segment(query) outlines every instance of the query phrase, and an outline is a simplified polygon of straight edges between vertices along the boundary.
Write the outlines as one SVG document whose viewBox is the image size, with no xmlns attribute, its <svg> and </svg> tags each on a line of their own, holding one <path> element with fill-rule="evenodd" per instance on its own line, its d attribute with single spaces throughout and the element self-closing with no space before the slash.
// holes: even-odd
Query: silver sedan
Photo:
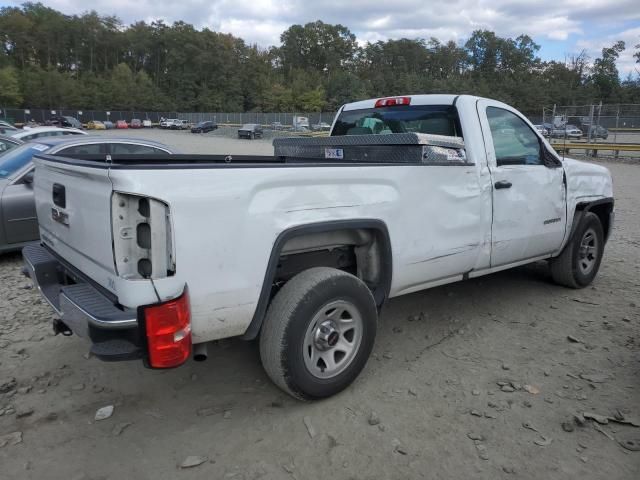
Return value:
<svg viewBox="0 0 640 480">
<path fill-rule="evenodd" d="M 0 155 L 0 253 L 19 249 L 27 244 L 39 240 L 39 235 L 32 184 L 34 172 L 32 157 L 37 154 L 44 153 L 49 154 L 98 157 L 110 155 L 145 155 L 154 156 L 175 153 L 170 147 L 156 142 L 135 139 L 95 137 L 82 135 L 71 139 L 67 137 L 47 137 L 15 147 Z"/>
</svg>

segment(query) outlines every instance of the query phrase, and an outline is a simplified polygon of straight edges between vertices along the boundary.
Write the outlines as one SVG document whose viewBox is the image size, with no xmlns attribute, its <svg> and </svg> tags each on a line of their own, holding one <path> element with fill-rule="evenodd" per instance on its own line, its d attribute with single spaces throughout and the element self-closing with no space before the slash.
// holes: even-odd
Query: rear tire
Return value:
<svg viewBox="0 0 640 480">
<path fill-rule="evenodd" d="M 375 302 L 370 290 L 359 278 L 334 268 L 316 267 L 302 272 L 287 282 L 274 298 L 268 310 L 262 327 L 260 339 L 260 354 L 265 371 L 275 384 L 293 397 L 304 400 L 313 400 L 331 396 L 343 390 L 354 381 L 366 364 L 374 344 L 377 325 L 377 311 Z"/>
<path fill-rule="evenodd" d="M 553 280 L 559 284 L 571 288 L 577 289 L 586 287 L 593 281 L 599 269 L 604 248 L 604 233 L 599 217 L 591 212 L 587 212 L 582 219 L 572 238 L 559 256 L 550 260 L 550 268 Z"/>
</svg>

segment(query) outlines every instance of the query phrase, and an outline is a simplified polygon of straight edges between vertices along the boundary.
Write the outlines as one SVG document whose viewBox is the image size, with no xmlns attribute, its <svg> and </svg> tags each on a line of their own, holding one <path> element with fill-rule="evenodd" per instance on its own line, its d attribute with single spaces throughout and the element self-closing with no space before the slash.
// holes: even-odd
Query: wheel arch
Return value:
<svg viewBox="0 0 640 480">
<path fill-rule="evenodd" d="M 588 202 L 581 202 L 576 205 L 573 222 L 570 235 L 567 242 L 572 241 L 579 224 L 584 216 L 589 212 L 596 214 L 599 218 L 603 228 L 605 240 L 605 244 L 611 233 L 613 227 L 614 205 L 614 199 L 610 197 Z"/>
<path fill-rule="evenodd" d="M 280 233 L 274 242 L 268 262 L 258 302 L 251 323 L 241 338 L 245 340 L 253 340 L 258 336 L 270 301 L 272 297 L 272 288 L 276 277 L 276 273 L 283 250 L 287 242 L 297 237 L 313 234 L 329 233 L 334 231 L 365 230 L 373 232 L 380 247 L 380 270 L 379 279 L 372 291 L 377 306 L 381 307 L 388 297 L 391 285 L 392 275 L 392 253 L 390 237 L 386 224 L 378 219 L 350 219 L 348 220 L 336 220 L 300 225 L 289 228 Z"/>
</svg>

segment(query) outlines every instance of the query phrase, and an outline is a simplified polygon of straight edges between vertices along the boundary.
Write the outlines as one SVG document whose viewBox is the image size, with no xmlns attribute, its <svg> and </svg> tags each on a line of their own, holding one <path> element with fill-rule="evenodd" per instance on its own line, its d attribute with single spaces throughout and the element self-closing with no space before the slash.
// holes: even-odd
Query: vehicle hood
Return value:
<svg viewBox="0 0 640 480">
<path fill-rule="evenodd" d="M 568 158 L 564 158 L 563 164 L 567 179 L 567 188 L 568 196 L 578 202 L 592 200 L 599 198 L 613 198 L 613 191 L 612 178 L 609 170 L 603 166 L 583 161 Z"/>
</svg>

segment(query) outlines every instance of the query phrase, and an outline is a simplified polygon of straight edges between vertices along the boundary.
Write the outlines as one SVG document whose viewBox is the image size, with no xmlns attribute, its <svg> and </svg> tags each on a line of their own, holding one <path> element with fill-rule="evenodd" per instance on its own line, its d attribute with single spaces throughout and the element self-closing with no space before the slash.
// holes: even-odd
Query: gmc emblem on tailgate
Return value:
<svg viewBox="0 0 640 480">
<path fill-rule="evenodd" d="M 66 226 L 69 226 L 69 219 L 68 214 L 54 207 L 52 209 L 52 218 L 53 220 Z"/>
</svg>

